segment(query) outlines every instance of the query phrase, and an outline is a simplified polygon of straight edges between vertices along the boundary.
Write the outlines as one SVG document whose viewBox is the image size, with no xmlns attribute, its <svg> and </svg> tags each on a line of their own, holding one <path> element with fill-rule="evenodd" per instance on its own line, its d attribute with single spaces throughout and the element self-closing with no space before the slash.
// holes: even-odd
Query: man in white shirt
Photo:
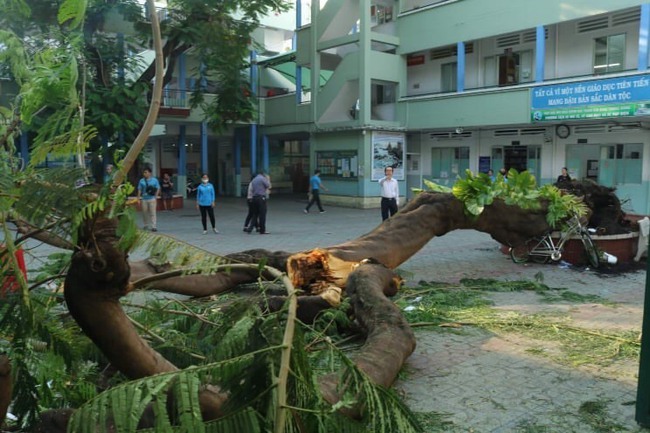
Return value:
<svg viewBox="0 0 650 433">
<path fill-rule="evenodd" d="M 384 172 L 386 176 L 379 180 L 379 183 L 381 191 L 381 208 L 382 220 L 385 220 L 397 213 L 399 202 L 399 193 L 398 182 L 393 177 L 393 167 L 385 167 Z"/>
</svg>

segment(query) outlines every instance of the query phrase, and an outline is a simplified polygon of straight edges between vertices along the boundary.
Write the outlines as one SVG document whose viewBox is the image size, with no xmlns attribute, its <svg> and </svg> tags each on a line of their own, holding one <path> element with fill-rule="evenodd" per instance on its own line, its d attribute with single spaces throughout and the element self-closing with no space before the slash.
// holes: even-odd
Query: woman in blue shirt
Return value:
<svg viewBox="0 0 650 433">
<path fill-rule="evenodd" d="M 202 178 L 202 182 L 197 189 L 197 202 L 196 207 L 200 210 L 203 229 L 203 234 L 207 234 L 207 225 L 206 216 L 209 216 L 212 228 L 215 233 L 219 233 L 215 226 L 215 218 L 214 214 L 215 200 L 215 191 L 213 185 L 209 182 L 209 178 L 207 174 L 203 174 Z"/>
</svg>

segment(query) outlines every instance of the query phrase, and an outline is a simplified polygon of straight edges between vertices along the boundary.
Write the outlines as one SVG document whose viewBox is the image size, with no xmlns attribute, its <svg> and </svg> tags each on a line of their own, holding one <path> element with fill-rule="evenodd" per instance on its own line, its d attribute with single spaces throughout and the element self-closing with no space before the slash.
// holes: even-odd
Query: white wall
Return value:
<svg viewBox="0 0 650 433">
<path fill-rule="evenodd" d="M 562 78 L 589 75 L 593 73 L 594 39 L 598 37 L 622 34 L 626 34 L 625 70 L 636 69 L 638 61 L 637 57 L 639 30 L 639 23 L 637 22 L 584 33 L 577 33 L 577 21 L 570 21 L 547 27 L 548 37 L 545 42 L 545 79 Z M 458 61 L 456 56 L 435 60 L 429 60 L 430 50 L 412 54 L 424 54 L 425 64 L 407 67 L 407 86 L 405 94 L 409 96 L 441 92 L 441 64 Z M 493 37 L 474 42 L 474 53 L 466 55 L 465 89 L 485 87 L 484 78 L 485 58 L 502 54 L 505 49 L 497 47 L 496 38 Z M 536 62 L 534 51 L 536 45 L 534 41 L 511 46 L 514 52 L 530 50 L 533 52 L 530 81 L 535 78 Z M 419 88 L 415 89 L 414 84 L 419 84 Z"/>
</svg>

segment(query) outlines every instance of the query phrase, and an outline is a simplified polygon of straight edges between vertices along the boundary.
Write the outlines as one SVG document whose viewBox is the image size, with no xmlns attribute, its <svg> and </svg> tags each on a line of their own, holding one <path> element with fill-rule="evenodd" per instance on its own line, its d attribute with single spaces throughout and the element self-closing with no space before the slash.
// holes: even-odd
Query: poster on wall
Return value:
<svg viewBox="0 0 650 433">
<path fill-rule="evenodd" d="M 404 167 L 405 145 L 405 134 L 394 132 L 379 132 L 375 131 L 372 135 L 372 180 L 376 181 L 384 177 L 384 168 L 389 166 L 393 168 L 393 177 L 398 180 L 404 180 L 405 172 Z"/>
</svg>

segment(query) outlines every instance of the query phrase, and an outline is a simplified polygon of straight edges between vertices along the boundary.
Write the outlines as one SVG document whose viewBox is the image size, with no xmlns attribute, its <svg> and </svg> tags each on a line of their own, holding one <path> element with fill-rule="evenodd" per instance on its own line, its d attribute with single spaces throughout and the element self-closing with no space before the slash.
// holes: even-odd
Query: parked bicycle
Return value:
<svg viewBox="0 0 650 433">
<path fill-rule="evenodd" d="M 594 268 L 598 267 L 600 263 L 598 253 L 589 233 L 589 229 L 582 225 L 578 217 L 574 215 L 568 222 L 566 230 L 562 231 L 559 239 L 556 243 L 551 236 L 551 231 L 542 236 L 533 238 L 520 246 L 510 248 L 510 256 L 514 263 L 523 263 L 529 260 L 539 264 L 547 263 L 551 260 L 558 261 L 561 259 L 565 243 L 575 235 L 579 236 L 583 244 L 589 264 Z"/>
</svg>

